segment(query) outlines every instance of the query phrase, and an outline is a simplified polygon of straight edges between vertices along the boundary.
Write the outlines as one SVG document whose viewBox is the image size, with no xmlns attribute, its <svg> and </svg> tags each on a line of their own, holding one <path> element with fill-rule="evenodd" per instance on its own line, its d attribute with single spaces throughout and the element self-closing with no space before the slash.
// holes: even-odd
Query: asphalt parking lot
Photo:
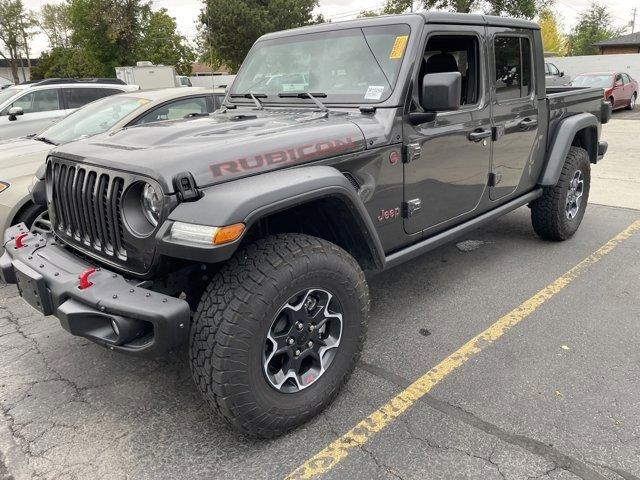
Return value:
<svg viewBox="0 0 640 480">
<path fill-rule="evenodd" d="M 606 160 L 594 168 L 592 200 L 579 233 L 568 243 L 548 243 L 536 238 L 525 207 L 477 232 L 395 269 L 371 279 L 372 307 L 368 338 L 361 363 L 338 400 L 312 422 L 275 441 L 252 441 L 237 435 L 216 418 L 211 418 L 191 380 L 184 351 L 162 361 L 146 361 L 114 354 L 87 341 L 69 336 L 53 318 L 44 319 L 21 301 L 14 286 L 0 286 L 0 479 L 83 479 L 232 478 L 295 478 L 316 472 L 319 478 L 484 479 L 640 479 L 640 296 L 640 147 L 636 142 L 640 129 L 640 114 L 622 112 L 605 129 L 604 139 L 611 143 Z M 407 394 L 407 386 L 427 373 L 431 383 Z M 399 415 L 397 395 L 409 402 Z M 476 334 L 491 332 L 461 351 Z M 388 414 L 369 417 L 383 407 Z M 362 421 L 366 427 L 347 433 Z"/>
</svg>

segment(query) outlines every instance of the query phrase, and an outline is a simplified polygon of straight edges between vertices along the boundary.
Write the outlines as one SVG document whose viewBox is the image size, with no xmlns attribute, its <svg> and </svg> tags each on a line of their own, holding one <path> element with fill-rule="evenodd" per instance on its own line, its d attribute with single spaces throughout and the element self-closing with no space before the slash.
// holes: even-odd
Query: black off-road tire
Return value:
<svg viewBox="0 0 640 480">
<path fill-rule="evenodd" d="M 28 229 L 32 229 L 31 228 L 34 222 L 42 213 L 46 211 L 46 208 L 43 206 L 30 203 L 21 210 L 18 214 L 12 223 L 13 224 L 25 223 Z"/>
<path fill-rule="evenodd" d="M 579 227 L 584 215 L 588 201 L 590 185 L 590 161 L 587 151 L 579 147 L 572 146 L 568 153 L 557 184 L 550 187 L 544 187 L 542 196 L 531 203 L 531 217 L 534 230 L 542 239 L 557 241 L 563 241 L 573 236 Z M 579 170 L 583 173 L 584 184 L 580 206 L 574 218 L 568 218 L 566 210 L 567 206 L 567 195 L 571 186 L 572 179 Z"/>
<path fill-rule="evenodd" d="M 365 337 L 369 302 L 368 286 L 364 274 L 355 259 L 338 246 L 318 238 L 300 234 L 281 234 L 260 239 L 237 252 L 215 276 L 204 292 L 192 324 L 189 351 L 191 370 L 195 383 L 211 408 L 242 433 L 252 437 L 269 438 L 281 435 L 314 417 L 334 399 L 351 374 L 359 358 Z M 342 337 L 335 356 L 324 373 L 311 385 L 294 393 L 283 393 L 270 384 L 263 369 L 263 353 L 267 334 L 276 315 L 292 295 L 307 288 L 320 288 L 328 290 L 338 299 L 343 312 Z"/>
</svg>

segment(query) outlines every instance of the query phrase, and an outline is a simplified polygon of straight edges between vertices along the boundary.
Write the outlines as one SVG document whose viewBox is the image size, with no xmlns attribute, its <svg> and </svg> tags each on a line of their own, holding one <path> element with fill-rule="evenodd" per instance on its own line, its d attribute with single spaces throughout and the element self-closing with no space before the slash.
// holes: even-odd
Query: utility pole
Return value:
<svg viewBox="0 0 640 480">
<path fill-rule="evenodd" d="M 630 23 L 631 28 L 632 32 L 630 33 L 634 33 L 635 29 L 635 24 L 637 13 L 637 7 L 634 7 L 632 15 L 632 19 Z"/>
<path fill-rule="evenodd" d="M 410 11 L 413 12 L 414 12 L 414 0 L 411 0 L 410 5 Z"/>
</svg>

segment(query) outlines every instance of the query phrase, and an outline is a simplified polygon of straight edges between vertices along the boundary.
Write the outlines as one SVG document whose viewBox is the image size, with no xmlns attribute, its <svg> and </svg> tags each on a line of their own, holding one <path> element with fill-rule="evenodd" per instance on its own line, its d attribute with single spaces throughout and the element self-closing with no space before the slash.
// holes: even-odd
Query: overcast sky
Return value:
<svg viewBox="0 0 640 480">
<path fill-rule="evenodd" d="M 195 37 L 195 23 L 202 4 L 202 0 L 153 0 L 153 7 L 158 8 L 165 7 L 176 20 L 181 33 L 191 40 Z M 360 11 L 367 9 L 378 9 L 384 4 L 384 0 L 320 0 L 320 6 L 318 10 L 328 19 L 335 21 L 351 19 L 357 16 Z M 638 15 L 636 19 L 636 31 L 640 30 L 640 0 L 606 0 L 607 7 L 612 15 L 617 26 L 627 27 L 632 17 L 632 11 L 635 6 L 638 10 Z M 566 32 L 574 25 L 579 12 L 587 8 L 592 0 L 556 0 L 556 10 L 560 16 Z M 44 35 L 38 35 L 33 40 L 32 48 L 35 57 L 43 50 L 47 50 L 47 42 Z M 45 3 L 56 3 L 62 0 L 24 0 L 25 4 L 30 10 L 38 11 Z"/>
</svg>

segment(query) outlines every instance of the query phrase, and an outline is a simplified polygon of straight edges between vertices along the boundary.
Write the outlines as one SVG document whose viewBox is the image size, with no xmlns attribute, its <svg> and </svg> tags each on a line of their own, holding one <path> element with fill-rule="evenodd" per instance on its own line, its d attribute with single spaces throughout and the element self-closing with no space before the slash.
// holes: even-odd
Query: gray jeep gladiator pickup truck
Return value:
<svg viewBox="0 0 640 480">
<path fill-rule="evenodd" d="M 194 381 L 211 407 L 243 433 L 260 437 L 277 436 L 313 417 L 335 397 L 357 363 L 365 336 L 370 297 L 364 271 L 381 271 L 400 264 L 519 207 L 529 205 L 534 229 L 544 240 L 566 240 L 575 233 L 585 213 L 590 185 L 590 165 L 605 155 L 606 143 L 599 141 L 601 126 L 611 116 L 600 89 L 561 88 L 546 91 L 543 51 L 538 25 L 525 21 L 476 15 L 421 13 L 326 24 L 264 35 L 252 47 L 219 112 L 201 118 L 131 127 L 53 149 L 31 194 L 35 202 L 48 204 L 53 234 L 29 233 L 23 224 L 7 229 L 0 266 L 5 282 L 16 283 L 24 299 L 45 315 L 55 315 L 65 329 L 117 352 L 156 356 L 187 343 Z"/>
</svg>

